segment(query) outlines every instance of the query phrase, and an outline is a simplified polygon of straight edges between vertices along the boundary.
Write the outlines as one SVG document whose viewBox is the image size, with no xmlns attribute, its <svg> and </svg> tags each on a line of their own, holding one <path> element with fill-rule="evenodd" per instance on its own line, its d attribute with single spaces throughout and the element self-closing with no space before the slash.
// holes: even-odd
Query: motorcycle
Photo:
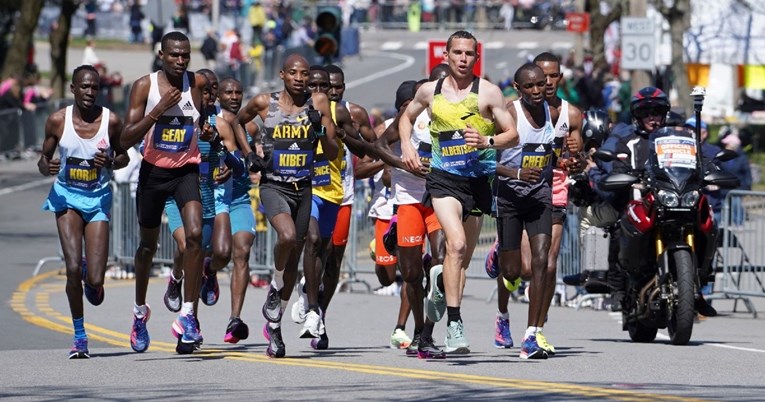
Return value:
<svg viewBox="0 0 765 402">
<path fill-rule="evenodd" d="M 672 345 L 686 345 L 691 337 L 695 316 L 694 304 L 697 290 L 707 281 L 714 252 L 716 231 L 712 211 L 702 191 L 706 185 L 724 188 L 735 188 L 739 180 L 732 174 L 718 170 L 713 161 L 731 160 L 735 155 L 725 150 L 718 153 L 713 160 L 702 160 L 700 145 L 691 132 L 673 128 L 661 128 L 648 137 L 648 157 L 645 166 L 640 169 L 628 168 L 626 172 L 610 174 L 600 186 L 603 191 L 633 191 L 620 223 L 619 266 L 627 275 L 627 286 L 622 302 L 623 328 L 634 342 L 653 342 L 659 329 L 667 328 Z M 618 154 L 603 150 L 596 151 L 593 157 L 607 163 L 630 157 L 617 148 Z"/>
</svg>

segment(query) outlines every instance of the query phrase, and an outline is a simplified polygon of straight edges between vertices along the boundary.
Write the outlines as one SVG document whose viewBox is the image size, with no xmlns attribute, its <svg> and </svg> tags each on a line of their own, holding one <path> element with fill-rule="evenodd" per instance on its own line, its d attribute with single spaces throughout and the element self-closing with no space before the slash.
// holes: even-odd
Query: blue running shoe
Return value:
<svg viewBox="0 0 765 402">
<path fill-rule="evenodd" d="M 200 332 L 196 319 L 193 314 L 188 314 L 186 315 L 178 316 L 172 325 L 172 333 L 176 338 L 180 338 L 182 343 L 189 344 L 203 344 L 203 338 Z"/>
<path fill-rule="evenodd" d="M 104 290 L 103 286 L 95 287 L 90 286 L 87 280 L 87 263 L 85 257 L 82 260 L 82 277 L 84 294 L 89 303 L 95 306 L 101 305 L 104 300 Z"/>
<path fill-rule="evenodd" d="M 151 310 L 148 304 L 146 305 L 147 311 L 143 318 L 138 318 L 134 313 L 134 319 L 130 339 L 131 348 L 135 351 L 141 353 L 147 350 L 150 344 L 150 339 L 146 323 L 147 323 L 151 315 Z"/>
<path fill-rule="evenodd" d="M 495 279 L 499 276 L 500 272 L 498 261 L 498 241 L 495 241 L 486 257 L 485 265 L 485 269 L 487 274 L 490 278 Z"/>
<path fill-rule="evenodd" d="M 74 339 L 74 342 L 72 348 L 69 353 L 69 359 L 86 359 L 90 358 L 88 348 L 88 342 L 87 337 L 83 339 Z"/>
<path fill-rule="evenodd" d="M 519 357 L 522 359 L 547 359 L 548 355 L 546 351 L 540 347 L 536 340 L 536 336 L 532 335 L 523 340 Z"/>
<path fill-rule="evenodd" d="M 497 316 L 495 323 L 495 334 L 494 347 L 499 348 L 512 348 L 514 344 L 513 342 L 508 319 L 505 319 L 499 316 Z"/>
<path fill-rule="evenodd" d="M 210 272 L 209 269 L 212 259 L 209 257 L 205 257 L 203 265 L 203 282 L 200 291 L 200 300 L 206 305 L 211 306 L 216 304 L 218 300 L 220 292 L 219 284 L 217 278 L 217 272 Z"/>
</svg>

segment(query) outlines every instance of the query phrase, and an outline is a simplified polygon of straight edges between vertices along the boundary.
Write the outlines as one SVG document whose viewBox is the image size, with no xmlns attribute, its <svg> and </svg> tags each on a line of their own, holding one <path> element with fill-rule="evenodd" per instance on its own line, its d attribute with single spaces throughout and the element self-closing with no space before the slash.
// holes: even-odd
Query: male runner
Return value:
<svg viewBox="0 0 765 402">
<path fill-rule="evenodd" d="M 449 37 L 444 55 L 450 67 L 450 75 L 438 81 L 423 84 L 399 121 L 399 130 L 402 152 L 402 160 L 410 171 L 418 172 L 421 166 L 419 155 L 411 142 L 412 125 L 417 116 L 425 109 L 431 109 L 431 135 L 433 147 L 431 171 L 427 176 L 424 206 L 432 206 L 444 231 L 447 246 L 443 269 L 443 280 L 446 292 L 448 323 L 445 352 L 469 353 L 469 347 L 460 313 L 460 307 L 465 281 L 465 271 L 469 264 L 481 226 L 481 215 L 491 210 L 489 180 L 495 170 L 495 149 L 476 150 L 478 144 L 499 148 L 513 146 L 518 140 L 513 121 L 504 106 L 500 89 L 494 84 L 473 75 L 472 69 L 478 58 L 476 37 L 465 31 L 457 31 Z M 493 137 L 496 123 L 503 133 Z"/>
<path fill-rule="evenodd" d="M 258 115 L 263 122 L 263 132 L 255 135 L 253 142 L 262 144 L 264 157 L 260 157 L 252 151 L 247 141 L 240 141 L 240 147 L 246 150 L 251 172 L 262 172 L 261 187 L 261 198 L 267 218 L 278 234 L 274 251 L 275 259 L 275 271 L 263 310 L 264 317 L 269 321 L 265 333 L 270 342 L 266 353 L 273 357 L 284 357 L 285 349 L 281 334 L 280 321 L 296 281 L 299 253 L 298 244 L 303 244 L 310 220 L 311 206 L 311 175 L 316 148 L 319 142 L 328 160 L 337 158 L 338 148 L 335 139 L 335 126 L 332 121 L 329 101 L 323 93 L 311 94 L 307 92 L 307 83 L 309 76 L 309 65 L 304 57 L 295 54 L 288 56 L 279 75 L 285 85 L 282 91 L 256 95 L 237 115 L 241 139 L 244 126 Z"/>
<path fill-rule="evenodd" d="M 58 232 L 66 267 L 67 282 L 66 291 L 74 329 L 74 341 L 68 358 L 89 358 L 88 341 L 84 326 L 83 290 L 88 301 L 95 306 L 101 305 L 104 298 L 103 284 L 109 245 L 109 222 L 112 198 L 111 188 L 109 183 L 113 170 L 125 167 L 129 161 L 128 155 L 119 143 L 122 126 L 121 118 L 108 109 L 94 104 L 99 92 L 100 77 L 95 68 L 89 65 L 83 65 L 74 69 L 70 90 L 74 96 L 74 104 L 51 114 L 46 122 L 44 142 L 38 168 L 43 176 L 57 176 L 42 209 L 55 213 Z M 85 261 L 82 255 L 83 237 L 85 241 Z M 59 158 L 53 158 L 58 147 Z"/>
<path fill-rule="evenodd" d="M 499 262 L 504 277 L 510 282 L 516 281 L 521 275 L 521 240 L 524 229 L 528 234 L 531 251 L 531 268 L 530 297 L 528 315 L 528 326 L 519 355 L 523 359 L 547 358 L 547 352 L 537 344 L 536 335 L 539 313 L 543 307 L 542 296 L 547 273 L 547 264 L 552 226 L 551 186 L 554 157 L 553 145 L 555 137 L 553 121 L 555 112 L 545 101 L 545 75 L 541 68 L 532 63 L 526 63 L 517 70 L 514 77 L 514 86 L 522 98 L 511 103 L 510 112 L 516 122 L 520 140 L 516 147 L 502 151 L 498 154 L 497 177 L 494 186 L 498 238 Z"/>
<path fill-rule="evenodd" d="M 182 33 L 175 31 L 163 36 L 158 54 L 162 62 L 162 70 L 139 78 L 132 86 L 127 114 L 120 144 L 126 149 L 143 140 L 145 144 L 144 158 L 141 166 L 136 197 L 140 232 L 140 243 L 135 256 L 136 288 L 131 346 L 136 352 L 143 352 L 148 348 L 150 340 L 146 324 L 150 317 L 150 307 L 145 303 L 150 268 L 157 246 L 161 217 L 166 199 L 172 196 L 180 207 L 185 235 L 186 248 L 183 254 L 184 288 L 184 299 L 179 316 L 173 324 L 173 329 L 180 335 L 179 344 L 201 344 L 203 340 L 194 313 L 194 303 L 198 298 L 202 267 L 201 241 L 202 215 L 199 187 L 199 165 L 201 158 L 197 143 L 198 136 L 205 140 L 213 138 L 211 126 L 204 119 L 200 120 L 203 107 L 202 91 L 207 83 L 204 75 L 187 72 L 191 50 L 189 39 Z"/>
</svg>

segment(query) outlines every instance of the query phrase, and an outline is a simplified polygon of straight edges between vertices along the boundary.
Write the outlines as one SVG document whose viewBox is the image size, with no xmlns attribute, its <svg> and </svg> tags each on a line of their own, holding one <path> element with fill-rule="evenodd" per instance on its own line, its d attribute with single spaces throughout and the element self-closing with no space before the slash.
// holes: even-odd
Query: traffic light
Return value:
<svg viewBox="0 0 765 402">
<path fill-rule="evenodd" d="M 317 38 L 315 42 L 314 47 L 317 53 L 326 59 L 339 57 L 340 49 L 342 20 L 340 7 L 330 6 L 320 7 L 315 21 L 318 29 Z"/>
</svg>

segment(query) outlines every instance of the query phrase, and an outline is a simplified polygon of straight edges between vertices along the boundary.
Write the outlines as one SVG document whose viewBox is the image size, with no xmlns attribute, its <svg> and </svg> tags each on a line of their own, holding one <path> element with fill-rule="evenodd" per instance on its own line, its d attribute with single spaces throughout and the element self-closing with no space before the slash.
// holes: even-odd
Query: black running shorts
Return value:
<svg viewBox="0 0 765 402">
<path fill-rule="evenodd" d="M 282 213 L 286 213 L 290 215 L 294 221 L 296 233 L 296 238 L 298 242 L 304 241 L 306 236 L 311 215 L 312 195 L 312 188 L 309 180 L 299 183 L 286 183 L 262 179 L 260 186 L 260 196 L 261 202 L 264 208 L 264 213 L 269 221 L 275 216 Z"/>
<path fill-rule="evenodd" d="M 456 199 L 462 204 L 462 220 L 464 221 L 470 216 L 480 216 L 483 214 L 490 214 L 492 205 L 492 192 L 488 176 L 480 177 L 467 177 L 455 175 L 438 169 L 432 169 L 430 173 L 426 176 L 426 191 L 422 203 L 428 207 L 432 207 L 432 199 L 451 197 Z"/>
<path fill-rule="evenodd" d="M 136 202 L 139 224 L 142 228 L 153 229 L 159 227 L 166 200 L 170 197 L 174 198 L 180 211 L 187 202 L 195 201 L 201 203 L 199 175 L 199 165 L 191 164 L 178 168 L 168 169 L 155 166 L 143 160 L 139 172 L 139 179 L 136 194 Z"/>
</svg>

